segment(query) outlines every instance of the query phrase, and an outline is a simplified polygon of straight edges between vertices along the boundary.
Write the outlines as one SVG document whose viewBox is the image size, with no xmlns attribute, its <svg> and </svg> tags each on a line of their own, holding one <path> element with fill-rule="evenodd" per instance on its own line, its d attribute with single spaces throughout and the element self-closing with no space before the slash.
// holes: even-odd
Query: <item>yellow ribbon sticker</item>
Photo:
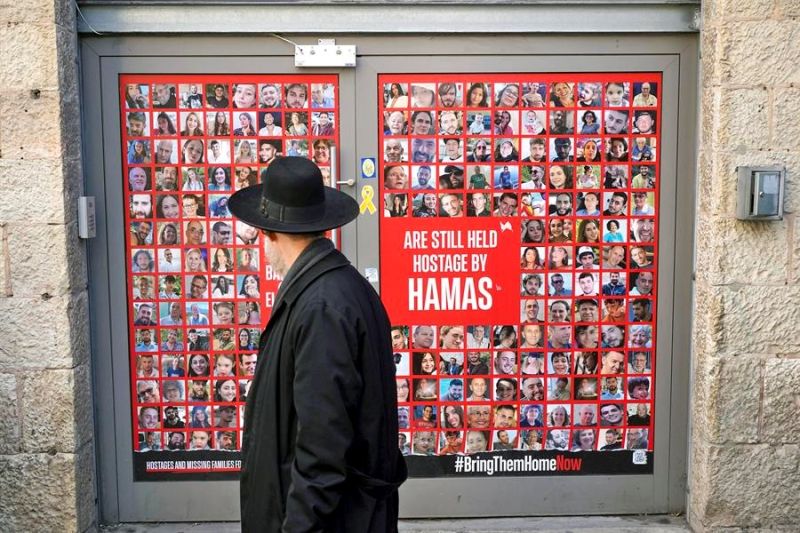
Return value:
<svg viewBox="0 0 800 533">
<path fill-rule="evenodd" d="M 373 202 L 374 192 L 373 186 L 368 185 L 364 185 L 361 190 L 361 195 L 362 201 L 360 205 L 360 213 L 362 214 L 369 210 L 369 214 L 375 214 L 376 208 Z"/>
</svg>

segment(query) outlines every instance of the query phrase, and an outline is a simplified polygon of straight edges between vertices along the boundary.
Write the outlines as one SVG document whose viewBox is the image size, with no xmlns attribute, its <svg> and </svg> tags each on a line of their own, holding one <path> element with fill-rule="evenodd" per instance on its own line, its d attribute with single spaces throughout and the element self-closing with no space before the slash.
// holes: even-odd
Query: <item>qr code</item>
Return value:
<svg viewBox="0 0 800 533">
<path fill-rule="evenodd" d="M 642 465 L 647 464 L 647 455 L 646 450 L 633 450 L 632 460 L 633 464 Z"/>
</svg>

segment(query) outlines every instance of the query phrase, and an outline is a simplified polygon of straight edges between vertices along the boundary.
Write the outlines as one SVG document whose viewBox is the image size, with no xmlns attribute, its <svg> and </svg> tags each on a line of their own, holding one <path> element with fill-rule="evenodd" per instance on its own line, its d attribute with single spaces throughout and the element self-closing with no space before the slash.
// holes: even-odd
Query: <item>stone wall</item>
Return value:
<svg viewBox="0 0 800 533">
<path fill-rule="evenodd" d="M 0 177 L 0 405 L 0 528 L 4 531 L 85 531 L 95 526 L 95 488 L 85 246 L 77 237 L 76 200 L 82 189 L 77 50 L 74 7 L 69 0 L 0 0 Z"/>
<path fill-rule="evenodd" d="M 800 83 L 800 0 L 704 0 L 702 16 L 698 212 L 697 217 L 692 420 L 693 432 L 690 458 L 688 516 L 695 531 L 734 531 L 772 528 L 785 531 L 800 531 L 800 334 L 800 216 Z M 786 217 L 780 222 L 742 222 L 734 219 L 737 165 L 780 164 L 787 166 Z"/>
</svg>

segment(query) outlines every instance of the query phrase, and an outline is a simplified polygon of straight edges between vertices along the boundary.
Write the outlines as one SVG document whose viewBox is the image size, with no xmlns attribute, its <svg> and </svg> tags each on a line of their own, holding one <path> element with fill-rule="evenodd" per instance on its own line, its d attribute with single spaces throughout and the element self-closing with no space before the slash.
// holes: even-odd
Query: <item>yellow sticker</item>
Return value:
<svg viewBox="0 0 800 533">
<path fill-rule="evenodd" d="M 376 208 L 373 201 L 374 195 L 374 191 L 373 187 L 369 185 L 364 185 L 361 190 L 361 195 L 362 201 L 360 205 L 360 213 L 362 214 L 369 210 L 369 214 L 375 214 Z"/>
</svg>

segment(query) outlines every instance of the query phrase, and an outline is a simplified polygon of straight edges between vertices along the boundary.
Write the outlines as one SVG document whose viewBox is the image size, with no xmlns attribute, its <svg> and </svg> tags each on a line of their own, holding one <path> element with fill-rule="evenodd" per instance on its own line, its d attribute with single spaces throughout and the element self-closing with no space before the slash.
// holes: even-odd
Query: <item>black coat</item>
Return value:
<svg viewBox="0 0 800 533">
<path fill-rule="evenodd" d="M 397 487 L 406 479 L 405 461 L 399 451 L 395 385 L 389 322 L 380 300 L 370 285 L 328 239 L 317 239 L 303 251 L 283 281 L 261 342 L 258 365 L 246 404 L 241 481 L 242 532 L 314 531 L 337 532 L 390 532 L 396 530 L 398 507 Z"/>
</svg>

